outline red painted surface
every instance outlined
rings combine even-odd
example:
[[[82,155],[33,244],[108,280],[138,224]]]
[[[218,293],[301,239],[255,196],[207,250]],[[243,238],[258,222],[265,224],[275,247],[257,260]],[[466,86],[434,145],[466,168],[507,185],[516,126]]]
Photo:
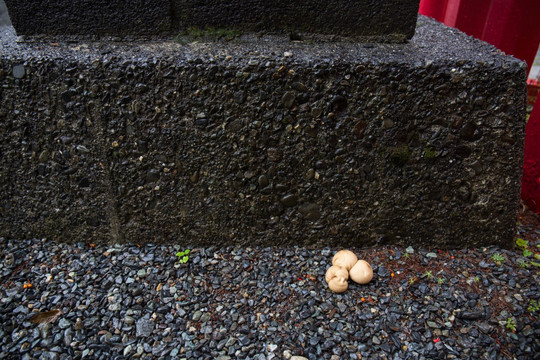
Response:
[[[419,10],[421,14],[432,17],[450,26],[455,27],[468,34],[492,44],[505,52],[525,61],[530,67],[533,61],[540,42],[540,29],[539,25],[540,15],[540,0],[421,0]]]
[[[522,192],[521,196],[525,204],[533,211],[540,214],[540,97],[537,97],[536,102],[526,127],[526,129],[524,163],[522,183]]]
[[[527,104],[530,105],[534,105],[538,96],[540,95],[540,80],[533,79],[529,79],[527,82]]]
[[[446,6],[447,0],[437,0],[439,1],[431,0],[421,0],[419,8],[419,13],[433,18],[440,22],[444,22],[444,16],[446,12]]]
[[[457,28],[470,35],[490,43],[507,53],[525,61],[530,68],[534,60],[540,41],[540,0],[421,0],[419,9],[420,13],[434,18],[446,24]],[[538,97],[526,127],[525,149],[522,185],[522,200],[534,211],[540,214],[540,102]]]
[[[488,23],[488,17],[491,7],[491,0],[476,0],[472,1],[462,1],[460,5],[459,14],[460,16],[457,17],[455,25],[449,25],[455,27],[470,35],[480,39],[484,39],[484,32],[485,28]]]

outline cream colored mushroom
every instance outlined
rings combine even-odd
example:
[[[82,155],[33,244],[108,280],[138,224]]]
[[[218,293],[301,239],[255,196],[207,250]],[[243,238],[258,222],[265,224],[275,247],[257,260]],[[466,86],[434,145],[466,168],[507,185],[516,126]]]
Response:
[[[330,290],[336,293],[341,293],[347,290],[348,286],[348,281],[343,278],[336,278],[338,277],[331,279],[328,285],[330,289]]]
[[[373,276],[373,271],[371,265],[367,261],[363,260],[359,260],[349,271],[349,275],[352,280],[359,284],[367,284],[372,280]]]
[[[334,292],[339,293],[344,292],[348,287],[348,282],[347,282],[349,275],[347,269],[343,268],[344,267],[334,265],[329,268],[326,273],[325,279],[328,284],[329,288]]]
[[[341,250],[335,254],[332,260],[332,265],[337,265],[343,267],[348,271],[357,263],[358,259],[357,257],[352,251],[348,250]]]
[[[348,281],[349,276],[349,272],[344,268],[340,266],[334,265],[327,270],[325,277],[326,282],[329,283],[331,279],[338,277],[339,278],[343,278]]]

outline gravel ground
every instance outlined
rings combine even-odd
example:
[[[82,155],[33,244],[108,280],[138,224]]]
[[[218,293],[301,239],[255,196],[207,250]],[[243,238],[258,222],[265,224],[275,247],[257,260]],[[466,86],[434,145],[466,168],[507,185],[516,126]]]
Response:
[[[276,248],[193,248],[187,264],[179,264],[175,255],[181,246],[65,244],[42,240],[13,241],[0,238],[0,320],[0,359],[132,359],[304,359],[540,359],[540,307],[539,268],[534,265],[534,254],[540,252],[540,223],[536,215],[525,211],[521,216],[518,236],[528,241],[527,247],[533,254],[524,258],[522,249],[505,250],[494,247],[446,251],[388,246],[353,251],[373,265],[376,276],[371,283],[363,286],[352,284],[344,294],[333,294],[325,287],[324,274],[336,249]],[[495,263],[496,254],[501,255],[501,262]]]

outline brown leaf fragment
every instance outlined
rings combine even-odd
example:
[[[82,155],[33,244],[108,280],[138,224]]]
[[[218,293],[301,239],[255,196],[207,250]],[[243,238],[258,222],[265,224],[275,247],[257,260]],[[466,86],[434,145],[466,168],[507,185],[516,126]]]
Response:
[[[30,318],[30,322],[34,323],[35,324],[40,324],[48,322],[51,323],[55,321],[62,312],[58,309],[54,309],[49,311],[38,313],[33,316]]]

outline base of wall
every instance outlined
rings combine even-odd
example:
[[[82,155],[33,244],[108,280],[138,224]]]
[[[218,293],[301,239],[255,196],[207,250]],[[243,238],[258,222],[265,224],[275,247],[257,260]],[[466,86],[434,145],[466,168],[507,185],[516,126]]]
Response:
[[[415,37],[407,44],[363,44],[337,40],[295,41],[279,36],[243,36],[232,41],[179,43],[17,42],[13,33],[1,37],[0,74],[2,104],[0,115],[0,236],[12,238],[43,237],[67,241],[181,242],[191,244],[362,246],[388,242],[436,247],[512,244],[519,198],[523,151],[526,65],[488,45],[426,18],[420,18]]]

